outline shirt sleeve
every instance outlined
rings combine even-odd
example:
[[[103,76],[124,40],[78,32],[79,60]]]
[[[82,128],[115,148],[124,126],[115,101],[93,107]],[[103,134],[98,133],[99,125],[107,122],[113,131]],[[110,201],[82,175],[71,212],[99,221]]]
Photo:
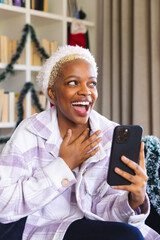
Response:
[[[31,167],[27,165],[26,161],[24,156],[20,150],[17,146],[13,144],[13,141],[9,141],[6,145],[0,157],[0,222],[5,223],[15,221],[36,211],[37,211],[47,204],[59,195],[63,193],[69,187],[76,182],[75,176],[65,162],[60,158],[54,158],[49,164],[44,167],[35,169],[31,172]]]
[[[128,200],[128,192],[126,191],[118,191],[109,187],[107,183],[103,185],[103,189],[100,193],[98,197],[94,201],[94,206],[95,206],[94,210],[97,215],[102,217],[104,220],[108,221],[125,222],[137,227],[141,227],[148,215],[149,215],[150,207],[148,196],[146,195],[144,203],[137,209],[134,211],[130,206]],[[105,189],[104,188],[108,189],[107,190],[105,194],[104,193]]]

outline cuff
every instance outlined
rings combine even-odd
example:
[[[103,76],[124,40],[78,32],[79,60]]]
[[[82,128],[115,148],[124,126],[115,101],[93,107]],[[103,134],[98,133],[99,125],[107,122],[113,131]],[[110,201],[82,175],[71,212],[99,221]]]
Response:
[[[120,200],[121,204],[121,207],[119,208],[119,212],[123,222],[128,222],[128,218],[132,215],[134,215],[135,212],[134,211],[130,206],[128,200],[128,192],[126,191],[121,197],[121,202]]]
[[[134,214],[129,217],[128,223],[136,227],[140,228],[145,221],[149,214],[150,210],[150,206],[149,199],[147,195],[147,193],[144,201],[144,202],[140,207],[139,205],[138,210],[135,210]]]
[[[44,174],[47,176],[49,183],[50,186],[54,186],[53,185],[58,189],[62,188],[63,187],[68,187],[76,182],[76,179],[70,168],[68,166],[64,161],[62,158],[58,157],[57,159],[53,160],[53,162],[49,164],[45,167],[43,169]]]

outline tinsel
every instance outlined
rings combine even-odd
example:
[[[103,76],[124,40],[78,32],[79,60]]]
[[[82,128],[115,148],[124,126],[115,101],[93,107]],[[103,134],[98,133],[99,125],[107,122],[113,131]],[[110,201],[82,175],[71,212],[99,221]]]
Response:
[[[0,82],[6,79],[6,78],[8,74],[12,74],[14,73],[13,66],[16,63],[20,56],[25,46],[27,37],[30,31],[31,36],[31,40],[34,42],[37,49],[37,51],[43,59],[44,57],[46,60],[49,56],[46,52],[44,48],[40,46],[40,44],[36,36],[36,34],[33,27],[29,24],[25,24],[23,29],[22,30],[22,36],[20,41],[17,47],[16,52],[11,58],[11,59],[10,63],[8,63],[5,69],[1,74],[0,72]]]
[[[143,138],[143,142],[145,143],[145,152],[146,166],[148,178],[147,185],[147,192],[150,200],[152,204],[156,210],[159,215],[160,215],[160,141],[157,137],[153,136],[147,136]]]
[[[23,102],[27,93],[30,91],[31,91],[31,95],[32,103],[35,107],[36,105],[37,110],[40,112],[44,110],[41,106],[41,103],[40,105],[39,101],[36,91],[35,91],[33,83],[29,82],[26,82],[23,87],[20,93],[17,103],[17,121],[15,127],[12,132],[10,136],[5,136],[0,138],[0,144],[3,144],[7,142],[10,138],[10,137],[16,128],[20,123],[23,120],[24,114]]]
[[[21,55],[26,43],[27,36],[30,32],[31,36],[31,40],[34,42],[37,49],[37,51],[40,55],[43,60],[43,58],[47,59],[49,57],[44,48],[40,46],[40,44],[36,36],[36,34],[33,27],[31,25],[27,24],[25,24],[23,29],[22,32],[22,36],[20,41],[17,47],[16,52],[11,58],[10,63],[8,63],[5,69],[1,74],[0,72],[0,82],[6,79],[7,75],[10,74],[14,74],[13,66],[17,61]],[[0,138],[0,144],[3,144],[7,142],[15,129],[23,119],[24,113],[23,105],[23,101],[28,91],[31,91],[31,96],[33,105],[40,111],[44,111],[43,110],[40,103],[39,104],[39,99],[34,88],[34,87],[33,83],[29,82],[25,83],[20,93],[17,103],[17,121],[15,127],[12,132],[10,136],[5,136]]]

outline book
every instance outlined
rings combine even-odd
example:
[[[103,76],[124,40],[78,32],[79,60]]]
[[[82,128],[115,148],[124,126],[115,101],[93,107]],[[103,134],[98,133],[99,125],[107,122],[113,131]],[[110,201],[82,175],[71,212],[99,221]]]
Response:
[[[25,0],[21,0],[22,4],[22,7],[26,7],[24,6],[26,5]]]
[[[44,4],[43,9],[44,12],[48,12],[48,0],[44,0]]]
[[[18,58],[17,63],[18,64],[22,64],[22,56],[21,58],[22,55]],[[19,41],[17,39],[16,43],[17,41],[16,47],[17,45],[16,49],[16,51],[19,44]]]
[[[18,6],[21,7],[22,5],[22,4],[21,0],[13,0],[13,4],[14,6]]]
[[[0,63],[1,61],[1,35],[0,37]]]
[[[43,38],[40,40],[41,46],[42,47],[43,47],[46,53],[50,56],[50,43],[47,39]],[[46,62],[44,61],[46,60],[42,59],[42,63]]]
[[[9,92],[9,122],[14,122],[15,120],[15,93],[13,92]]]
[[[5,63],[5,52],[4,48],[5,42],[5,36],[1,35],[0,38],[0,58],[2,63]]]
[[[41,64],[41,57],[37,51],[37,49],[34,42],[31,42],[31,65],[36,66],[40,66]]]
[[[44,7],[44,0],[34,0],[34,5],[35,9],[34,7],[35,10],[39,10],[43,11]]]
[[[4,47],[3,51],[4,49],[4,63],[8,63],[8,41],[9,41],[7,36],[4,36],[4,44],[3,49]]]
[[[39,101],[43,109],[46,109],[47,105],[47,101],[46,97],[42,94],[44,93],[40,93],[39,96]]]
[[[8,0],[8,4],[10,5],[14,5],[13,4],[12,0]]]
[[[12,54],[12,41],[10,39],[8,42],[8,62],[12,61],[11,60]]]
[[[1,35],[0,38],[1,39],[0,42],[0,50],[1,58],[0,56],[1,59],[2,64],[3,63],[7,63],[8,61],[8,37],[3,35]]]
[[[45,50],[48,55],[50,55],[50,43],[46,38],[42,38],[44,39],[41,39],[41,45]]]
[[[1,122],[2,114],[3,100],[4,89],[0,89],[0,120]]]
[[[9,118],[9,92],[5,91],[3,95],[3,99],[2,114],[1,121],[4,122],[8,122]]]
[[[0,37],[0,62],[5,63],[9,63],[11,59],[12,55],[14,55],[16,53],[18,41],[14,40],[13,41],[9,40],[10,39],[6,36],[2,35]],[[22,64],[22,57],[19,57],[18,61],[17,59],[17,64]]]
[[[30,3],[31,9],[35,9],[35,0],[31,0]]]
[[[12,56],[16,53],[18,42],[19,41],[13,40],[11,42],[11,56]],[[17,64],[22,64],[22,60],[20,56],[18,60],[17,59]]]
[[[57,50],[58,46],[58,42],[57,41],[54,41],[50,42],[50,55],[51,55]]]
[[[20,94],[19,93],[15,93],[15,123],[17,121],[17,117],[18,113],[17,104]],[[27,105],[26,100],[26,96],[23,101],[23,108],[24,112],[23,119],[25,119],[27,114],[26,113],[26,107]]]
[[[14,99],[15,103],[15,123],[17,120],[18,111],[17,108],[17,102],[19,97],[19,93],[15,93],[15,101]]]

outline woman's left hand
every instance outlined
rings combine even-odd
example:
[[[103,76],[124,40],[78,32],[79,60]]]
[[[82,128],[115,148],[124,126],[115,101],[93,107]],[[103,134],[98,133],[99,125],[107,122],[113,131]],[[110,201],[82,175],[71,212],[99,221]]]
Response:
[[[122,156],[121,160],[129,167],[134,170],[135,174],[136,175],[132,175],[118,168],[115,168],[115,172],[124,178],[130,181],[131,183],[130,185],[116,186],[115,186],[111,188],[129,191],[129,203],[132,209],[134,210],[143,203],[145,199],[146,187],[146,183],[148,179],[147,175],[146,174],[145,162],[144,151],[144,144],[142,141],[141,145],[139,157],[139,165],[131,160],[127,158],[124,156]]]

